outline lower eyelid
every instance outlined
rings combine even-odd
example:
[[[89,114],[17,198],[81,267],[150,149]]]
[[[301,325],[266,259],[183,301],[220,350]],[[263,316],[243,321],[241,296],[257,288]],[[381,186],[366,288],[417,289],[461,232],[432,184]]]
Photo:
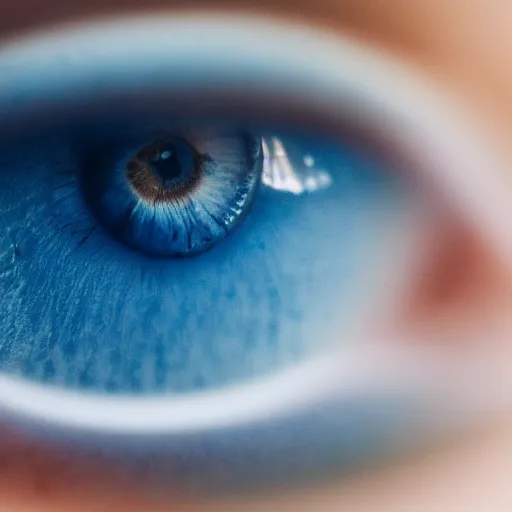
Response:
[[[43,442],[25,437],[22,433],[3,428],[1,432],[3,441],[0,447],[0,495],[2,499],[2,506],[9,510],[40,510],[56,512],[84,512],[92,510],[126,511],[159,510],[182,512],[189,509],[191,499],[183,496],[183,489],[170,483],[166,485],[166,493],[156,493],[145,479],[149,476],[142,471],[132,472],[113,467],[112,460],[108,455],[97,452],[79,452],[73,448]]]

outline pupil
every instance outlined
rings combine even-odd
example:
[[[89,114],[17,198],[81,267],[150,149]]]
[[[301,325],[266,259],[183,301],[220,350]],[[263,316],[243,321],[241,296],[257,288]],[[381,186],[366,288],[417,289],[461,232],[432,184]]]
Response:
[[[184,185],[190,180],[194,173],[194,169],[196,161],[196,153],[192,147],[181,137],[173,137],[172,140],[159,140],[147,147],[142,149],[136,156],[137,160],[148,167],[153,175],[159,182],[164,189],[170,189]]]

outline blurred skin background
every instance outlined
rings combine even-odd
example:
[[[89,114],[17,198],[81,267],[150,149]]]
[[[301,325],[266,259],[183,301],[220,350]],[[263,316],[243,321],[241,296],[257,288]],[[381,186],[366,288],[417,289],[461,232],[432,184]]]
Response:
[[[417,0],[410,2],[395,0],[364,2],[357,0],[318,0],[314,2],[297,0],[272,0],[223,2],[165,1],[104,0],[100,1],[60,0],[35,1],[19,0],[15,2],[0,2],[0,36],[9,37],[40,26],[106,15],[113,16],[158,8],[181,10],[210,9],[222,12],[246,12],[318,25],[326,30],[348,35],[394,54],[455,95],[472,111],[481,124],[491,131],[496,142],[506,152],[512,128],[512,46],[512,8],[508,2],[497,0]],[[184,503],[147,497],[84,492],[66,472],[65,465],[56,461],[50,466],[40,463],[37,451],[13,449],[12,456],[0,461],[0,510],[27,512],[46,510],[76,512],[88,510],[152,511],[179,510],[367,510],[405,511],[438,510],[512,510],[509,476],[512,472],[512,419],[506,419],[431,452],[396,463],[392,467],[366,472],[346,479],[276,496],[262,496],[209,503]],[[507,317],[512,306],[511,296],[500,269],[485,257],[485,248],[478,247],[469,253],[455,250],[458,242],[454,240],[452,263],[439,271],[449,274],[454,265],[471,267],[469,283],[464,278],[450,298],[450,311],[460,311],[466,316],[489,307],[494,314]],[[453,318],[448,315],[442,318],[449,323]]]

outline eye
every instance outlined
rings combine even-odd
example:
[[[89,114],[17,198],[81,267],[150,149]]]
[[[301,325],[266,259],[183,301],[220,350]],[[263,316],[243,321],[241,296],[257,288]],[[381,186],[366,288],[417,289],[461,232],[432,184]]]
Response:
[[[5,46],[0,52],[0,287],[3,297],[0,308],[0,403],[18,423],[55,428],[51,435],[93,440],[100,448],[113,444],[124,453],[145,452],[156,468],[182,459],[184,479],[219,482],[223,467],[233,480],[292,474],[295,467],[344,467],[406,439],[421,437],[438,420],[431,400],[420,394],[421,373],[414,364],[394,367],[385,356],[397,344],[368,343],[388,334],[398,306],[424,263],[425,248],[446,218],[462,212],[495,242],[500,236],[484,197],[500,197],[500,186],[486,182],[487,155],[423,88],[404,72],[353,44],[299,28],[233,19],[224,21],[186,17],[173,20],[132,20],[68,29]],[[444,196],[433,192],[441,181],[457,200],[451,209]],[[260,459],[261,449],[277,448]],[[461,170],[474,178],[462,181]]]
[[[87,153],[81,180],[87,202],[100,224],[104,226],[114,238],[143,253],[172,257],[198,254],[205,251],[230,234],[250,208],[262,173],[263,160],[261,140],[243,134],[225,135],[188,136],[156,130],[121,141],[103,141],[103,146]]]

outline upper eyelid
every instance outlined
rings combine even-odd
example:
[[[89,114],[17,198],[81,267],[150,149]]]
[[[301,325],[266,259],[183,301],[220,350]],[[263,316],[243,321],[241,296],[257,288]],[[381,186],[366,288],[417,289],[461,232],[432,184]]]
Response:
[[[4,72],[3,95],[12,81],[17,89],[17,100],[29,99],[35,88],[33,78],[37,79],[37,95],[43,97],[45,92],[65,96],[77,88],[82,95],[93,92],[95,88],[103,88],[110,92],[117,86],[157,87],[162,83],[169,87],[178,80],[191,80],[186,74],[199,73],[197,78],[206,81],[206,88],[233,86],[248,87],[254,81],[259,92],[272,87],[275,92],[293,92],[300,95],[309,90],[317,96],[317,102],[326,94],[325,103],[332,99],[340,99],[344,94],[334,94],[320,81],[315,81],[315,75],[339,73],[329,64],[337,60],[337,39],[328,34],[316,33],[304,40],[304,34],[293,30],[293,25],[263,20],[251,21],[243,17],[233,19],[235,25],[240,25],[235,34],[226,34],[232,21],[198,16],[179,17],[160,20],[149,18],[136,19],[130,18],[113,22],[82,24],[59,31],[36,35],[37,45],[31,44],[30,37],[3,46],[0,65]],[[373,68],[381,67],[378,59],[358,51],[353,56],[348,39],[345,43],[345,62],[341,70],[346,79],[352,75],[359,80]],[[187,31],[203,33],[209,44],[196,40],[174,49],[176,39],[183,41]],[[354,98],[345,98],[345,108],[349,107],[349,101],[360,101],[353,85],[346,88]],[[288,52],[278,51],[272,34],[277,28],[279,44],[286,46]],[[385,95],[390,93],[389,85],[380,80],[380,87]],[[240,52],[232,53],[233,36],[240,47]],[[309,69],[306,75],[299,70],[306,62]],[[361,115],[365,105],[357,105]],[[182,69],[185,79],[176,72]],[[301,45],[300,54],[293,50]],[[356,64],[356,59],[365,61]]]

